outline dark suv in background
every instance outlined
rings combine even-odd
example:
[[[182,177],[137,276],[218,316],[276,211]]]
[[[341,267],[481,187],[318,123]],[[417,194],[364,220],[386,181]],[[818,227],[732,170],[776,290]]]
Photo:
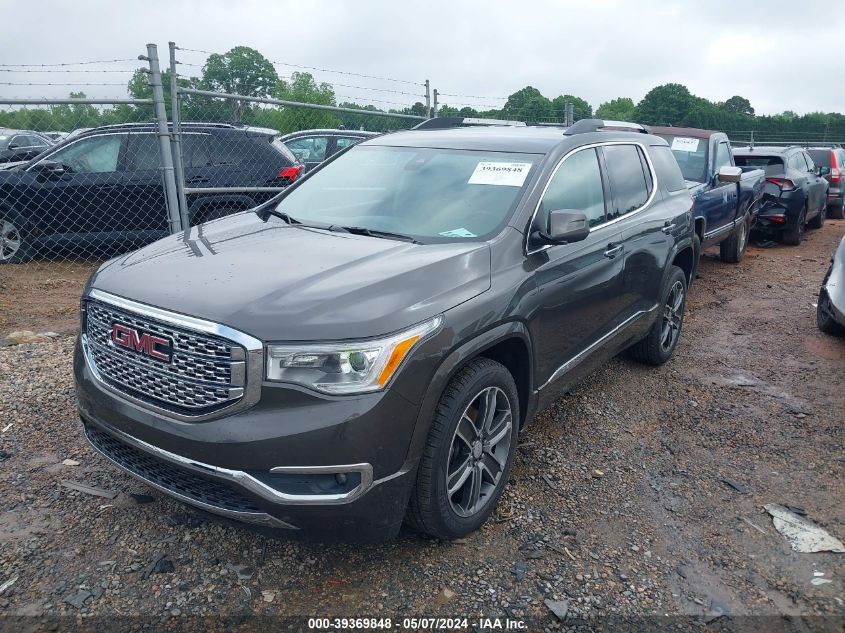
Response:
[[[19,130],[0,128],[0,164],[30,160],[53,145],[52,141],[46,136],[36,132],[27,130]]]
[[[757,217],[756,231],[779,237],[785,244],[798,245],[802,239],[806,227],[822,228],[827,212],[827,195],[828,183],[821,175],[813,160],[805,149],[796,146],[788,147],[759,147],[734,148],[733,152],[737,166],[762,168],[765,172],[766,180],[763,189],[762,205]]]
[[[0,263],[21,263],[38,256],[51,257],[73,254],[97,257],[120,250],[138,248],[168,234],[168,218],[161,174],[159,144],[152,124],[129,124],[96,128],[73,137],[40,154],[30,162],[0,172]],[[191,188],[214,187],[262,187],[287,186],[301,174],[303,167],[279,140],[275,131],[225,124],[188,124],[183,124],[182,143],[186,185]],[[192,193],[187,197],[191,223],[195,224],[254,206],[271,198],[276,193],[266,192]]]
[[[815,165],[821,169],[820,174],[828,181],[829,187],[827,196],[828,216],[834,219],[845,219],[845,179],[845,149],[838,147],[814,147],[807,150]]]
[[[508,479],[519,433],[537,412],[597,366],[624,350],[649,365],[665,363],[678,345],[695,260],[691,197],[668,143],[633,124],[583,119],[567,130],[545,127],[500,127],[405,131],[373,138],[340,153],[262,207],[205,224],[104,264],[90,279],[83,296],[81,332],[74,363],[79,408],[86,434],[95,449],[126,471],[188,504],[244,521],[347,538],[394,535],[405,517],[418,529],[441,538],[457,538],[480,527],[493,510]]]

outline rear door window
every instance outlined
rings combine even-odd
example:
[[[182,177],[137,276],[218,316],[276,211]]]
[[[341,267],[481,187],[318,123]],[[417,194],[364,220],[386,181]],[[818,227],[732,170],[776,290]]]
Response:
[[[811,156],[807,152],[802,152],[802,155],[807,164],[807,170],[813,172],[811,171],[815,171],[816,166]]]
[[[130,134],[127,150],[127,169],[130,171],[145,171],[158,170],[160,166],[160,153],[156,137],[152,134]]]
[[[636,210],[643,206],[649,198],[650,190],[644,170],[639,148],[634,145],[609,145],[602,148],[606,162],[612,195],[612,202],[609,216],[611,219],[619,217]]]
[[[576,152],[563,161],[550,181],[541,201],[538,216],[540,226],[546,228],[548,224],[548,213],[553,210],[570,210],[584,212],[591,227],[601,224],[606,218],[606,212],[601,172],[596,151],[591,148]]]
[[[651,153],[652,161],[659,181],[663,182],[664,185],[668,191],[673,192],[687,189],[686,183],[672,151],[667,146],[651,146]]]

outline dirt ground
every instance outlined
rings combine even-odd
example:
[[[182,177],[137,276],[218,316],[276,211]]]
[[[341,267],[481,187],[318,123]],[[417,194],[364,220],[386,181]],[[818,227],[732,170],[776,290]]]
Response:
[[[617,358],[541,414],[522,436],[515,469],[494,520],[477,533],[455,543],[437,542],[406,529],[395,542],[377,545],[318,544],[269,537],[198,514],[116,471],[87,446],[74,412],[70,336],[25,346],[0,348],[0,588],[0,629],[21,630],[124,622],[127,630],[154,621],[213,630],[222,620],[190,620],[199,616],[223,616],[232,630],[247,616],[323,616],[392,618],[396,630],[430,630],[401,620],[403,616],[469,617],[457,630],[495,630],[478,617],[513,618],[530,630],[664,630],[842,631],[845,624],[845,553],[795,554],[761,507],[769,502],[795,506],[838,538],[845,539],[845,342],[820,333],[814,324],[816,295],[831,254],[845,232],[845,221],[830,221],[798,247],[750,247],[745,262],[728,266],[707,252],[691,292],[681,344],[668,364],[655,369]],[[29,285],[4,277],[1,295],[12,310],[1,327],[64,330],[76,313],[76,294],[85,275],[81,268],[68,276],[68,285]],[[93,496],[62,486],[67,479],[106,490],[113,498]],[[305,620],[273,619],[271,628],[308,629]],[[544,600],[567,602],[566,620],[557,620]]]

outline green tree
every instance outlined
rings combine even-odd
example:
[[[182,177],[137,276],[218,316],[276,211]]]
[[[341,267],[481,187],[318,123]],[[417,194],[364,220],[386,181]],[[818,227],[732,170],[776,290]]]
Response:
[[[279,78],[272,63],[256,50],[248,47],[238,46],[223,54],[212,54],[206,60],[200,82],[202,89],[246,96],[267,97],[273,92],[277,85]],[[241,120],[248,107],[248,102],[236,100],[232,101],[231,113],[234,120]]]
[[[510,95],[507,100],[502,110],[502,115],[507,118],[521,120],[539,121],[554,117],[554,112],[551,101],[541,94],[539,90],[531,86],[526,87]]]
[[[755,111],[748,99],[737,95],[735,95],[728,99],[721,105],[726,111],[749,116],[754,116]]]
[[[636,106],[631,98],[621,97],[602,103],[597,109],[595,114],[597,118],[604,119],[622,121],[634,121],[636,118]]]
[[[685,125],[690,109],[694,104],[694,98],[685,86],[675,83],[668,83],[654,88],[647,93],[637,106],[637,119],[643,123],[657,125]]]
[[[316,82],[311,74],[306,72],[294,72],[289,81],[279,80],[274,90],[274,96],[282,100],[323,105],[336,105],[335,94],[332,86],[326,82],[320,83]],[[268,125],[285,133],[310,127],[315,128],[334,128],[341,124],[341,120],[335,113],[316,109],[296,108],[284,107],[280,110],[271,110],[272,115]],[[251,114],[264,113],[268,110],[254,109]],[[250,122],[259,122],[251,119]],[[267,125],[266,119],[263,124]]]
[[[573,104],[573,120],[576,121],[581,119],[590,118],[593,116],[592,106],[584,99],[569,94],[565,94],[554,98],[552,102],[555,117],[559,118],[561,121],[565,120],[565,104],[569,103]]]

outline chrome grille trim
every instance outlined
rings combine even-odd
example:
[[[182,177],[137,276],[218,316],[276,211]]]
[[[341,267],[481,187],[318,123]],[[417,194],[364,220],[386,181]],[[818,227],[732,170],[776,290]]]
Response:
[[[90,330],[91,323],[87,321],[86,331],[82,333],[82,345],[87,365],[99,385],[116,396],[141,408],[154,411],[164,416],[184,421],[200,421],[233,413],[252,406],[259,400],[264,368],[263,345],[258,339],[224,325],[164,310],[94,289],[86,297],[86,317],[101,328]],[[131,356],[118,352],[110,343],[109,333],[104,340],[101,330],[110,331],[109,308],[114,308],[118,319],[126,318],[132,326],[162,334],[174,340],[173,363],[166,364],[138,355]],[[134,384],[126,378],[126,371],[149,373],[148,383]],[[143,398],[149,385],[154,385],[153,395]]]

